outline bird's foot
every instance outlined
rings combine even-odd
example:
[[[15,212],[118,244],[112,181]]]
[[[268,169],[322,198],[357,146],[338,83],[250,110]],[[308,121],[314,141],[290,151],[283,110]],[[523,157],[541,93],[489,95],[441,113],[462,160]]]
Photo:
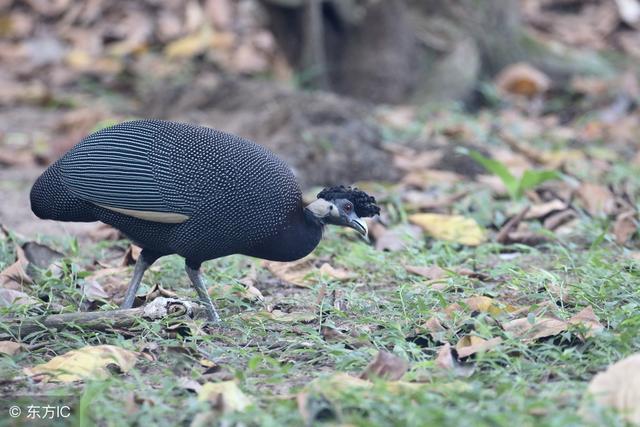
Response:
[[[200,301],[204,304],[208,321],[209,323],[218,324],[222,321],[215,307],[210,300],[206,301]]]

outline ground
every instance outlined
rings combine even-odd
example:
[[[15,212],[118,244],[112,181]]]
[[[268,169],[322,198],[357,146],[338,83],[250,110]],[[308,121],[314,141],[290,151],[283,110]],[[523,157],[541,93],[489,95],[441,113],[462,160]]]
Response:
[[[310,259],[285,267],[239,256],[210,261],[203,269],[224,322],[209,328],[199,319],[141,320],[131,327],[101,333],[80,327],[19,337],[14,329],[2,339],[22,343],[15,355],[0,358],[0,390],[5,399],[53,392],[70,396],[77,420],[105,425],[205,425],[215,421],[223,425],[310,425],[324,421],[346,425],[585,425],[622,425],[621,417],[592,403],[584,392],[595,374],[639,349],[639,271],[635,231],[621,233],[625,211],[635,213],[633,198],[640,183],[627,141],[634,133],[604,139],[629,119],[625,111],[612,126],[594,117],[611,107],[605,100],[561,124],[543,116],[533,116],[521,110],[517,101],[470,114],[452,107],[423,112],[406,108],[382,109],[377,116],[389,139],[407,142],[395,155],[395,164],[407,174],[399,184],[361,183],[362,188],[377,196],[383,208],[382,223],[371,222],[373,243],[365,242],[349,230],[330,229]],[[96,234],[94,225],[62,226],[28,218],[27,191],[39,168],[25,165],[3,169],[3,207],[6,232],[0,243],[0,271],[15,264],[17,247],[32,239],[64,254],[47,272],[29,266],[26,271],[34,283],[5,274],[3,287],[23,292],[32,304],[12,304],[0,310],[5,318],[30,318],[39,314],[116,309],[133,267],[121,265],[128,242],[114,235]],[[133,352],[135,365],[67,383],[30,375],[28,370],[71,351],[108,344]],[[555,162],[561,175],[507,197],[504,183],[449,146],[472,148],[482,143],[482,149],[514,173],[538,171]],[[143,295],[157,285],[168,295],[194,298],[179,257],[163,257],[145,277]],[[448,229],[446,223],[453,213],[472,220]],[[510,231],[504,226],[527,206],[531,208]],[[516,132],[525,147],[511,141],[505,132]],[[434,212],[444,217],[429,217],[426,226],[420,212]],[[428,151],[416,148],[424,138],[432,142]],[[445,220],[444,231],[432,228],[438,220]],[[211,383],[233,388],[209,391]],[[505,134],[496,139],[496,126]]]
[[[638,231],[638,196],[640,188],[640,89],[637,64],[640,15],[631,1],[523,1],[523,17],[532,34],[576,48],[598,49],[611,63],[611,75],[550,76],[526,63],[516,64],[480,81],[465,102],[419,105],[370,105],[334,94],[300,90],[306,76],[292,74],[248,1],[208,0],[204,13],[199,2],[0,2],[0,33],[8,37],[0,42],[0,345],[0,425],[36,425],[26,418],[29,405],[71,406],[70,418],[58,415],[46,425],[272,426],[327,425],[388,426],[619,426],[640,422],[638,368],[626,367],[638,362],[640,315],[640,237]],[[100,225],[40,221],[29,209],[29,189],[40,172],[88,133],[127,119],[152,116],[209,125],[252,138],[272,149],[294,168],[308,200],[324,185],[355,184],[377,198],[383,213],[369,222],[370,240],[361,239],[353,230],[330,228],[311,257],[283,265],[236,255],[204,263],[204,276],[224,322],[216,326],[180,311],[196,298],[179,256],[162,257],[147,273],[135,304],[139,318],[133,321],[105,320],[121,302],[139,250],[115,230]],[[141,309],[165,300],[173,297],[172,313],[153,321]],[[45,326],[57,316],[101,316],[99,323],[76,320],[56,329]],[[12,405],[23,412],[20,419],[4,415]]]

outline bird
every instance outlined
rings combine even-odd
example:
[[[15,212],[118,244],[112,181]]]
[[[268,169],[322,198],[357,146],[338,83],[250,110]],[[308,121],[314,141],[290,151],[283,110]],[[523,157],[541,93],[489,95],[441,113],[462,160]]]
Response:
[[[235,254],[275,261],[294,261],[311,253],[319,243],[326,225],[350,227],[366,238],[368,230],[364,219],[381,213],[375,198],[354,187],[341,185],[324,188],[311,203],[304,204],[301,190],[292,171],[286,163],[265,147],[242,137],[204,126],[154,119],[143,119],[123,122],[97,131],[87,136],[46,169],[36,180],[30,192],[31,209],[40,219],[83,222],[101,221],[119,230],[142,249],[120,308],[131,309],[145,271],[160,257],[176,254],[184,258],[186,273],[195,289],[210,322],[220,322],[220,317],[208,293],[200,269],[203,262]]]

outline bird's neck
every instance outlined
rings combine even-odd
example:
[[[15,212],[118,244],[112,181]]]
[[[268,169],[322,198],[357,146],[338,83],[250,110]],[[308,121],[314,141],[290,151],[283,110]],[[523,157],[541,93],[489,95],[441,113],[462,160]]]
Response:
[[[322,237],[324,225],[317,221],[310,221],[303,208],[302,212],[293,215],[286,228],[276,235],[246,254],[260,258],[275,261],[293,261],[302,258],[312,252],[318,244]]]

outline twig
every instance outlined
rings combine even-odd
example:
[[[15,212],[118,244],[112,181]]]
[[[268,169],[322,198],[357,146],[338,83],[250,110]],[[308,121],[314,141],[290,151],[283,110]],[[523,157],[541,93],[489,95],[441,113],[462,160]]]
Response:
[[[503,244],[507,243],[509,239],[509,233],[515,229],[524,218],[528,212],[531,206],[526,206],[521,212],[509,220],[502,228],[496,236],[496,242]]]
[[[120,328],[130,328],[142,319],[155,320],[166,318],[193,318],[204,312],[200,307],[187,301],[165,298],[158,298],[151,303],[138,308],[103,311],[69,313],[48,315],[25,319],[0,319],[0,338],[8,337],[23,338],[33,333],[50,330],[65,330],[74,329],[100,331],[109,331]],[[164,305],[164,310],[157,310],[159,305]]]

